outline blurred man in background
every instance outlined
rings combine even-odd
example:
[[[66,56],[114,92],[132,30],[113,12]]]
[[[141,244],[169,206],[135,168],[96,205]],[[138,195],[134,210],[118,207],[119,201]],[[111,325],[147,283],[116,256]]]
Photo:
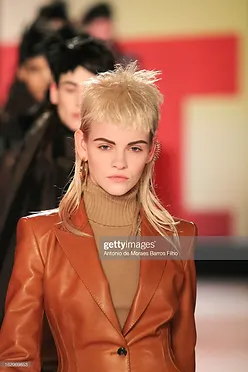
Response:
[[[89,8],[83,15],[81,23],[84,30],[88,33],[94,37],[102,40],[109,45],[114,55],[117,62],[125,65],[131,62],[131,60],[138,60],[134,56],[130,56],[123,53],[119,45],[116,40],[115,36],[114,23],[114,15],[112,7],[107,3],[99,3]]]
[[[105,42],[112,43],[113,41],[114,32],[113,11],[111,7],[108,3],[100,3],[95,5],[87,10],[82,19],[82,24],[86,31],[94,37],[104,40]]]
[[[80,127],[80,100],[81,84],[85,81],[99,73],[114,69],[115,60],[113,54],[104,43],[99,40],[94,39],[87,34],[81,34],[66,42],[62,40],[58,43],[56,39],[47,44],[47,58],[53,77],[53,81],[50,87],[50,100],[54,107],[50,112],[49,123],[49,130],[50,136],[48,148],[54,163],[54,171],[55,199],[51,202],[45,202],[41,209],[47,209],[56,207],[62,191],[69,179],[69,175],[72,169],[74,162],[74,153],[73,140],[74,132]]]
[[[0,132],[4,145],[4,150],[14,147],[22,141],[25,133],[44,110],[46,102],[46,95],[51,79],[51,72],[46,57],[46,51],[44,45],[44,40],[50,35],[49,31],[45,30],[35,22],[24,32],[19,48],[19,60],[15,79],[10,89],[8,100],[4,108],[0,125]]]
[[[48,5],[42,6],[39,10],[37,17],[37,19],[47,25],[45,26],[51,30],[56,31],[57,31],[66,25],[69,21],[68,10],[65,2],[63,1],[57,1],[53,3]]]
[[[63,1],[57,1],[53,3],[42,7],[41,7],[38,12],[36,19],[36,22],[52,32],[57,32],[64,39],[68,39],[73,37],[73,35],[78,34],[79,30],[76,29],[76,25],[70,20],[66,3]]]

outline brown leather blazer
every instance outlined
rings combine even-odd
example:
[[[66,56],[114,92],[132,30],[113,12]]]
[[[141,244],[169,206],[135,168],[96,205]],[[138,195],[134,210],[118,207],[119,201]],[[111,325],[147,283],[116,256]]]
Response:
[[[194,315],[196,295],[196,281],[194,260],[140,260],[140,278],[138,288],[125,325],[121,331],[112,303],[107,281],[102,269],[96,245],[93,237],[80,237],[66,231],[60,225],[57,211],[48,212],[19,220],[17,231],[17,244],[14,267],[8,289],[6,303],[6,313],[0,333],[0,371],[29,371],[36,372],[40,371],[40,350],[42,335],[42,322],[45,310],[57,348],[59,363],[58,371],[63,372],[195,372],[195,355],[196,333]],[[93,235],[82,202],[80,207],[73,217],[73,222],[85,232]],[[178,226],[179,236],[190,236],[190,248],[193,247],[196,226],[192,223],[181,220]],[[158,235],[142,213],[142,236],[153,236]],[[18,363],[29,362],[28,367],[19,367]],[[12,370],[4,362],[14,362]]]

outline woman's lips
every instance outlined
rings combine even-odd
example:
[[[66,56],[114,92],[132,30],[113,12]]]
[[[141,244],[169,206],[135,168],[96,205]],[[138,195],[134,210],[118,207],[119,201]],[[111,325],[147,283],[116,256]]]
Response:
[[[108,177],[109,179],[115,182],[124,182],[128,180],[128,178],[124,176],[120,176],[116,175],[117,176],[112,176]]]

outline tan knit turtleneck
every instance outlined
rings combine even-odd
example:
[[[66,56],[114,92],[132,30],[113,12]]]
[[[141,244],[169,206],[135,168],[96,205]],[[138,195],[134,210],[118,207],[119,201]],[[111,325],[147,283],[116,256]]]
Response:
[[[97,246],[99,250],[99,238],[116,236],[123,237],[132,235],[137,224],[137,216],[139,208],[137,201],[137,194],[138,188],[137,186],[126,194],[122,196],[113,196],[104,191],[102,188],[95,184],[89,179],[84,195],[84,201],[86,212],[96,240]],[[108,257],[108,259],[102,259],[101,262],[103,270],[108,281],[112,300],[121,328],[123,327],[130,309],[133,300],[137,289],[139,274],[139,259],[124,259],[124,257],[120,259],[112,259]]]

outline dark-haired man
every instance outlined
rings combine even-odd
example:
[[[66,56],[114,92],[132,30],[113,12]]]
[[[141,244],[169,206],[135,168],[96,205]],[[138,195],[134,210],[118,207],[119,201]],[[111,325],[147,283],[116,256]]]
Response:
[[[88,8],[82,17],[81,22],[83,29],[88,33],[94,37],[103,40],[111,49],[114,54],[115,58],[117,62],[123,64],[128,64],[132,60],[137,60],[137,57],[124,54],[115,38],[114,25],[114,12],[113,8],[109,3],[105,2],[99,2]]]
[[[82,18],[82,24],[84,28],[88,33],[94,37],[104,40],[106,42],[111,42],[113,38],[114,29],[113,24],[113,11],[111,6],[107,3],[102,2],[94,5],[88,9],[85,13]]]
[[[25,133],[30,127],[36,118],[43,112],[46,99],[47,90],[51,81],[51,72],[45,55],[46,51],[44,45],[44,41],[50,34],[35,23],[24,31],[19,48],[19,57],[15,80],[10,89],[8,100],[4,108],[2,120],[0,126],[0,135],[4,143],[4,149],[11,148],[21,141]]]
[[[69,19],[67,7],[65,2],[63,1],[56,1],[54,3],[42,6],[39,10],[38,12],[37,19],[40,20],[45,23],[48,28],[52,30],[56,31],[65,26],[69,21]]]
[[[47,53],[49,65],[53,76],[53,82],[50,87],[50,99],[52,104],[56,105],[58,116],[63,124],[72,131],[78,129],[80,123],[79,119],[80,107],[79,108],[81,84],[85,81],[99,73],[114,69],[115,60],[112,53],[104,43],[91,37],[86,34],[81,35],[57,46],[57,50],[52,44],[47,48],[52,51]]]
[[[74,38],[65,42],[58,42],[51,40],[50,45],[47,45],[47,58],[53,77],[53,81],[50,87],[50,100],[54,107],[49,119],[50,123],[49,127],[50,135],[50,156],[52,156],[54,169],[53,175],[54,177],[53,184],[57,186],[53,189],[56,199],[51,201],[45,194],[44,203],[41,209],[45,209],[52,208],[57,206],[58,198],[62,195],[62,191],[69,179],[69,175],[74,163],[73,135],[80,125],[80,99],[83,82],[99,73],[114,69],[115,61],[112,53],[104,43],[91,37],[86,34],[82,34]]]

